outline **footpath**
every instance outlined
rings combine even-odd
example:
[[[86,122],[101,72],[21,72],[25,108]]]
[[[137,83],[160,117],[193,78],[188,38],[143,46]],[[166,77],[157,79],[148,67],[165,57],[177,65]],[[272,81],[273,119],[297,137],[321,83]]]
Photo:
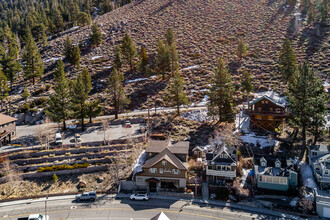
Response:
[[[226,207],[230,209],[244,210],[244,211],[256,213],[286,219],[300,219],[300,217],[298,216],[271,210],[263,208],[250,206],[246,205],[237,204],[232,202],[219,201],[204,199],[197,199],[199,198],[191,199],[184,199],[176,197],[169,197],[151,194],[150,197],[152,199],[173,200],[178,201],[186,201],[191,203],[196,204],[213,207]],[[0,208],[5,207],[18,205],[35,203],[48,201],[65,200],[75,199],[75,195],[66,195],[64,196],[53,196],[48,198],[44,197],[35,199],[29,199],[19,200],[4,202],[0,202]],[[122,193],[117,194],[103,195],[99,195],[99,198],[103,198],[128,199],[130,195]]]

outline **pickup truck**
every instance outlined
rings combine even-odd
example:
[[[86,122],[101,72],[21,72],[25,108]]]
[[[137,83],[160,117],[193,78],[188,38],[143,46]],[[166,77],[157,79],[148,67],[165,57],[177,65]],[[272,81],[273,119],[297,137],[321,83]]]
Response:
[[[97,197],[97,194],[96,193],[92,191],[93,192],[87,192],[80,194],[76,195],[75,198],[76,201],[85,201],[83,200],[95,201]]]
[[[27,217],[18,218],[18,220],[49,220],[49,216],[38,214],[31,214]]]

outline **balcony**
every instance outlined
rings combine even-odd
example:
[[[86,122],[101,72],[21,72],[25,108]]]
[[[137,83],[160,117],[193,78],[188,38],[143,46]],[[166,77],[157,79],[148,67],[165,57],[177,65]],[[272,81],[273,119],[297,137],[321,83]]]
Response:
[[[212,170],[207,168],[206,171],[206,175],[213,176],[226,177],[235,178],[236,176],[236,171],[232,171],[228,170],[230,171],[216,170]]]
[[[269,111],[271,110],[264,110],[257,109],[253,110],[249,110],[248,113],[253,115],[257,114],[258,115],[266,115],[283,116],[288,116],[289,114],[290,113],[286,110],[275,110]]]

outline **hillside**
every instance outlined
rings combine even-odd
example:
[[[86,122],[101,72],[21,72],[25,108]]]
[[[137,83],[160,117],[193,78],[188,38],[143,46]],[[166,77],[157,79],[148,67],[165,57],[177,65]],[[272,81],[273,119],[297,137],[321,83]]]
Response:
[[[325,80],[330,71],[329,26],[321,27],[318,36],[315,28],[306,24],[305,19],[293,15],[300,9],[288,8],[285,0],[234,0],[230,1],[220,0],[157,0],[138,0],[98,17],[93,21],[98,24],[106,39],[99,47],[92,49],[82,49],[81,64],[90,70],[93,80],[93,93],[103,101],[105,100],[103,93],[106,78],[110,72],[114,51],[114,45],[118,44],[126,31],[131,35],[138,47],[145,45],[150,58],[154,57],[157,40],[163,36],[167,28],[172,27],[176,35],[180,67],[185,78],[187,92],[191,95],[191,103],[202,102],[208,84],[209,74],[214,67],[219,56],[224,57],[238,86],[239,84],[239,70],[245,68],[253,74],[256,90],[276,89],[283,92],[277,67],[278,54],[285,37],[290,38],[299,61],[306,60],[310,61],[315,68],[317,73]],[[127,82],[125,88],[131,96],[130,110],[146,108],[146,95],[151,95],[152,103],[156,102],[158,106],[164,106],[163,97],[167,82],[161,80],[161,77],[154,77],[142,80],[148,76],[136,73],[130,74],[126,71],[125,78]],[[52,78],[50,74],[54,68],[55,58],[62,57],[63,43],[68,34],[74,43],[86,42],[91,28],[86,26],[63,32],[61,36],[49,41],[50,46],[42,54],[46,72],[44,80],[47,84]],[[237,36],[242,37],[247,44],[249,56],[240,61],[235,54],[238,42]],[[67,70],[72,77],[76,72],[69,66]]]

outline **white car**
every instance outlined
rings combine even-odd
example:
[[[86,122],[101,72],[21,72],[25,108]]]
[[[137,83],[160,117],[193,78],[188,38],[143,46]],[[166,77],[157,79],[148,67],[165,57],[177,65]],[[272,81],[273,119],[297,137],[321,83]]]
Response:
[[[142,193],[138,194],[131,194],[130,197],[131,200],[143,200],[145,201],[149,200],[149,195],[147,193],[141,194]]]
[[[47,216],[39,214],[30,214],[28,218],[28,220],[49,220],[49,216],[47,214]]]
[[[61,145],[62,143],[62,137],[60,133],[58,133],[60,132],[56,133],[55,138],[55,142],[57,145]]]

